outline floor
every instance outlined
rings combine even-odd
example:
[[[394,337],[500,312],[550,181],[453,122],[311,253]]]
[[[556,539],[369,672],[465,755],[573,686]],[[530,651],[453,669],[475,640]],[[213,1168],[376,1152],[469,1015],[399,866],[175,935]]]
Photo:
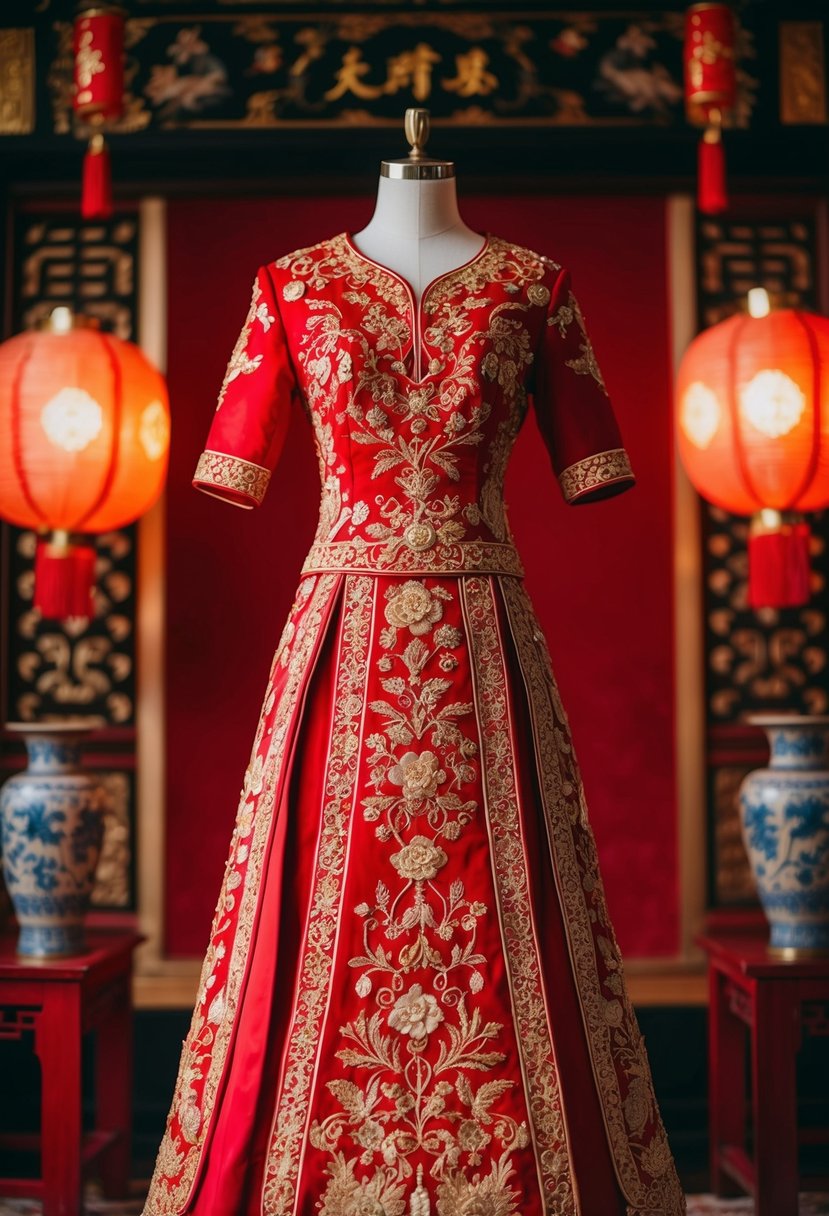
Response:
[[[688,1216],[750,1216],[754,1212],[752,1199],[718,1200],[710,1195],[694,1195],[688,1197]],[[119,1203],[106,1202],[95,1196],[93,1191],[88,1192],[84,1213],[88,1216],[140,1216],[143,1205],[143,1192],[146,1185],[135,1184],[135,1199]],[[40,1203],[28,1200],[4,1200],[0,1197],[0,1216],[38,1216],[41,1211]],[[829,1195],[801,1194],[800,1216],[829,1216]]]

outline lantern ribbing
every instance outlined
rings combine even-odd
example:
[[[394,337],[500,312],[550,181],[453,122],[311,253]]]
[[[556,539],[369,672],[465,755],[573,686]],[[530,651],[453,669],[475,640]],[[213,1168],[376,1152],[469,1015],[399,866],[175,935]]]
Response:
[[[120,441],[120,430],[122,411],[122,380],[119,366],[106,336],[100,334],[96,335],[102,344],[107,356],[113,379],[111,406],[113,422],[111,433],[109,460],[99,493],[93,504],[78,518],[74,525],[75,529],[81,531],[85,523],[92,519],[106,499],[114,480],[117,463],[118,448]]]
[[[821,428],[821,364],[820,353],[814,333],[800,310],[793,310],[794,317],[802,327],[806,336],[812,358],[813,441],[808,467],[797,493],[793,495],[788,509],[795,509],[795,505],[802,499],[811,487],[819,464]]]
[[[736,464],[743,482],[746,493],[754,499],[757,508],[762,507],[762,498],[759,494],[750,474],[743,440],[741,419],[737,401],[736,367],[737,363],[737,347],[741,336],[749,319],[744,317],[739,319],[733,327],[728,348],[727,373],[727,388],[728,406],[732,422],[732,439]]]
[[[829,507],[829,422],[820,397],[824,390],[823,361],[829,358],[829,319],[797,310],[780,308],[760,317],[733,316],[703,332],[689,345],[680,365],[677,384],[678,443],[681,457],[693,485],[706,499],[737,515],[751,515],[749,599],[754,607],[784,607],[806,603],[809,590],[809,530],[800,513]]]
[[[94,565],[92,534],[128,525],[152,506],[164,484],[169,443],[169,414],[165,381],[134,344],[103,334],[79,318],[67,329],[28,331],[0,344],[0,514],[18,526],[36,530],[39,536],[36,559],[35,604],[46,616],[90,615],[90,580]]]
[[[21,388],[25,369],[32,355],[32,343],[26,350],[15,371],[10,394],[11,415],[12,457],[22,493],[34,514],[45,523],[46,517],[34,498],[26,474],[22,457],[21,426]]]

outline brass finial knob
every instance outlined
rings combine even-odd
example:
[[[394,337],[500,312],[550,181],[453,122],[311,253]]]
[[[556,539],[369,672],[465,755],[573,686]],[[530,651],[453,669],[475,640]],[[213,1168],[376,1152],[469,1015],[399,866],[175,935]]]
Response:
[[[404,128],[406,137],[410,144],[409,159],[415,161],[423,160],[425,153],[425,148],[430,132],[430,117],[428,109],[415,107],[405,109]]]
[[[411,146],[408,157],[381,161],[381,176],[393,179],[425,181],[450,178],[456,176],[453,162],[429,157],[425,151],[430,132],[430,114],[426,108],[412,107],[405,110],[404,127],[405,134]]]

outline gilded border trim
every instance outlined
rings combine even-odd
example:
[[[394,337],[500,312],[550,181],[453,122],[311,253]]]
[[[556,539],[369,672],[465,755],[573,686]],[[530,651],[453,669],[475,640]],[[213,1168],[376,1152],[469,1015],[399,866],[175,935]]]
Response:
[[[198,489],[211,493],[206,487],[213,486],[217,488],[231,489],[248,497],[257,505],[261,505],[272,474],[267,468],[235,456],[206,449],[199,458],[193,478],[193,485]]]
[[[569,732],[568,718],[560,700],[546,643],[523,584],[507,578],[500,583],[528,701],[539,782],[552,864],[598,1093],[605,1118],[609,1144],[620,1185],[630,1206],[627,1216],[684,1216],[686,1206],[653,1090],[648,1058],[625,984],[622,960],[608,912],[580,775]]]
[[[210,941],[201,970],[197,1000],[181,1055],[174,1095],[142,1216],[173,1216],[185,1210],[198,1174],[234,1028],[237,1008],[246,980],[251,938],[256,924],[261,876],[270,842],[274,808],[281,790],[296,711],[316,663],[336,597],[337,575],[325,575],[302,582],[275,654],[239,805],[211,930]]]
[[[437,544],[431,549],[416,551],[403,543],[391,552],[388,542],[341,542],[316,543],[311,547],[303,566],[303,572],[320,571],[351,571],[356,573],[421,575],[455,573],[495,573],[523,577],[524,569],[518,552],[512,544],[482,541],[462,541],[451,544]]]
[[[482,746],[482,780],[493,878],[517,1042],[545,1210],[565,1216],[575,1216],[577,1211],[558,1075],[541,972],[518,803],[515,756],[510,732],[507,679],[491,580],[475,577],[461,580],[463,608],[469,642],[473,692]]]
[[[565,499],[568,503],[597,488],[619,480],[636,480],[625,448],[617,448],[594,454],[570,465],[559,474],[559,482]]]
[[[318,1053],[328,1012],[341,914],[346,863],[360,755],[359,726],[366,700],[376,580],[366,577],[346,576],[337,662],[337,680],[334,717],[324,782],[325,802],[321,809],[321,826],[302,957],[299,967],[299,986],[285,1048],[284,1069],[277,1094],[265,1164],[261,1201],[263,1213],[291,1213],[296,1203],[296,1187],[316,1077]]]

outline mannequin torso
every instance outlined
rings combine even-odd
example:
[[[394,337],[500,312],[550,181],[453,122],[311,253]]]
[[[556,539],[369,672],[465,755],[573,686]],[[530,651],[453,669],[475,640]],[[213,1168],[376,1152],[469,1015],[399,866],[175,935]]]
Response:
[[[483,246],[484,237],[470,229],[463,221],[458,210],[454,177],[432,180],[388,178],[384,176],[380,178],[375,210],[367,226],[351,237],[359,252],[402,277],[410,286],[417,303],[425,288],[435,279],[473,259]]]

